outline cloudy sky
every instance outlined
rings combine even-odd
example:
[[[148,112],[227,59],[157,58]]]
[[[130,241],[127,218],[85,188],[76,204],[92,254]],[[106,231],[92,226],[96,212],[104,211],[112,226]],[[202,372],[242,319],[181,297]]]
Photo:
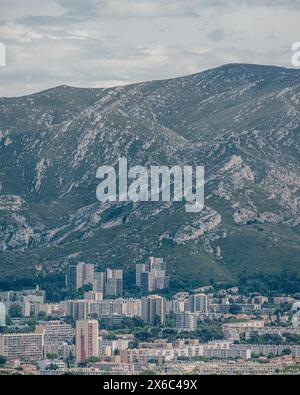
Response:
[[[291,67],[291,44],[300,40],[300,0],[42,0],[0,0],[0,42],[5,43],[7,55],[7,67],[0,67],[0,96],[17,96],[31,93],[62,84],[86,87],[105,87],[147,80],[175,77],[197,72],[226,63],[241,62],[280,65]]]

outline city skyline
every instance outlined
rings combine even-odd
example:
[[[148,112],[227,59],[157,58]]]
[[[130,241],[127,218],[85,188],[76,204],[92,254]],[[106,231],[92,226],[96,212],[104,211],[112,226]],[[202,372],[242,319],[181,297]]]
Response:
[[[0,0],[0,376],[33,376],[97,376],[96,390],[189,390],[202,388],[202,375],[300,375],[300,69],[300,0],[25,0]],[[93,389],[87,382],[66,378],[71,386]]]
[[[71,299],[63,299],[55,303],[47,302],[47,293],[42,289],[0,292],[1,314],[7,310],[6,323],[0,331],[0,372],[17,369],[24,374],[53,375],[76,374],[144,374],[143,372],[178,374],[183,367],[184,373],[209,374],[282,374],[293,367],[295,374],[300,374],[300,349],[299,304],[300,294],[290,295],[278,293],[271,297],[259,292],[240,291],[239,287],[215,288],[210,284],[188,292],[177,292],[168,297],[154,293],[134,298],[103,298],[103,292],[87,290]],[[166,265],[163,258],[150,257],[148,264],[154,271]],[[94,277],[79,262],[78,281],[82,284],[88,272],[92,281]],[[269,361],[267,365],[261,363],[266,357]],[[3,359],[6,367],[1,367]]]

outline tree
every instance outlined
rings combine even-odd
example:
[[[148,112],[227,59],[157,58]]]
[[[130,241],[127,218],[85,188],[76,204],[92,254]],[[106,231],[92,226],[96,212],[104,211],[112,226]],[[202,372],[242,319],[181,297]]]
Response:
[[[8,313],[6,316],[6,324],[7,326],[11,326],[13,322],[12,321],[11,317]]]
[[[101,360],[100,357],[96,356],[91,356],[86,360],[87,364],[91,363],[95,363],[100,361]]]
[[[153,338],[157,338],[161,336],[160,335],[161,329],[159,327],[153,326],[155,327],[152,327],[149,331],[151,335]]]
[[[194,333],[196,338],[203,342],[207,342],[213,340],[219,340],[223,338],[223,335],[222,326],[219,322],[209,321],[207,322],[200,322],[198,323],[198,327]]]
[[[71,353],[73,352],[69,352],[69,355],[66,361],[67,363],[68,368],[70,368],[74,366],[75,359],[73,354]]]
[[[162,338],[167,339],[168,339],[169,342],[174,342],[176,339],[177,334],[177,330],[172,328],[164,328],[162,331],[161,336]]]
[[[139,342],[137,340],[134,340],[130,341],[128,345],[128,349],[133,349],[138,348]]]
[[[30,331],[35,331],[37,322],[35,316],[31,316],[27,321],[27,325]]]
[[[158,359],[154,357],[150,357],[149,359],[148,357],[148,363],[155,364],[159,363],[158,362]]]
[[[8,313],[10,317],[15,318],[21,318],[23,317],[22,308],[21,306],[16,304],[12,304],[9,308]]]
[[[300,335],[296,334],[288,333],[284,333],[284,335],[283,335],[285,339],[285,344],[291,344],[300,345]]]
[[[37,315],[37,319],[39,320],[43,320],[43,321],[47,319],[47,316],[45,312],[44,311],[40,311]]]
[[[170,312],[170,314],[166,315],[166,320],[165,325],[166,327],[175,328],[176,326],[176,316],[174,312]]]
[[[58,370],[59,369],[58,365],[57,365],[53,363],[49,364],[45,369],[46,370]]]
[[[157,315],[155,315],[154,318],[153,322],[153,326],[160,326],[161,324],[161,320],[159,316]]]
[[[7,360],[6,359],[4,356],[0,355],[0,366],[2,366],[2,368],[5,364]]]
[[[151,340],[152,336],[148,331],[143,330],[135,333],[135,338],[139,340],[140,341],[147,341]]]
[[[78,290],[78,293],[82,295],[83,295],[84,292],[87,292],[92,290],[92,284],[88,283],[90,284],[84,284],[83,287]]]
[[[229,312],[234,315],[235,315],[241,312],[241,310],[240,306],[239,306],[235,304],[234,304],[230,306]]]
[[[156,375],[156,372],[152,370],[145,370],[141,372],[140,371],[139,375],[152,375],[150,376]]]
[[[78,364],[79,367],[86,367],[90,364],[92,363],[96,363],[100,361],[101,359],[100,357],[94,356],[90,356],[90,357],[83,361]]]
[[[57,357],[57,354],[51,353],[47,353],[47,356],[46,354],[47,359],[48,359],[52,360],[57,359],[58,355]]]

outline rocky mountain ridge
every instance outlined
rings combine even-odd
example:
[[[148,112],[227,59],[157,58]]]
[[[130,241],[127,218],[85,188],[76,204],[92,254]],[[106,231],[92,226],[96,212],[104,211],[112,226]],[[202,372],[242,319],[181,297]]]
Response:
[[[108,264],[132,268],[134,263],[143,261],[151,254],[163,255],[169,263],[174,276],[195,278],[199,281],[233,279],[243,273],[277,272],[285,268],[291,271],[300,271],[299,258],[300,242],[300,160],[300,71],[269,66],[231,64],[190,76],[162,81],[155,81],[108,89],[86,89],[63,86],[25,97],[0,99],[0,251],[0,276],[31,275],[60,271],[70,258],[93,262],[102,267]],[[119,157],[127,157],[130,165],[204,165],[206,173],[205,208],[201,213],[185,213],[184,204],[176,202],[120,203],[100,204],[96,199],[96,170],[101,164],[115,165]]]

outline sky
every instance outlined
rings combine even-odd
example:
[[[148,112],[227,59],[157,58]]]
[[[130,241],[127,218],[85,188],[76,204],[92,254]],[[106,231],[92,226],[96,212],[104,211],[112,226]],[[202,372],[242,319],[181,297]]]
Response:
[[[0,0],[0,43],[4,44],[6,49],[6,67],[0,67],[0,96],[19,96],[39,91],[63,84],[81,87],[107,87],[149,80],[171,78],[195,73],[224,64],[238,62],[277,65],[291,67],[292,43],[300,41],[300,0],[42,0]]]

